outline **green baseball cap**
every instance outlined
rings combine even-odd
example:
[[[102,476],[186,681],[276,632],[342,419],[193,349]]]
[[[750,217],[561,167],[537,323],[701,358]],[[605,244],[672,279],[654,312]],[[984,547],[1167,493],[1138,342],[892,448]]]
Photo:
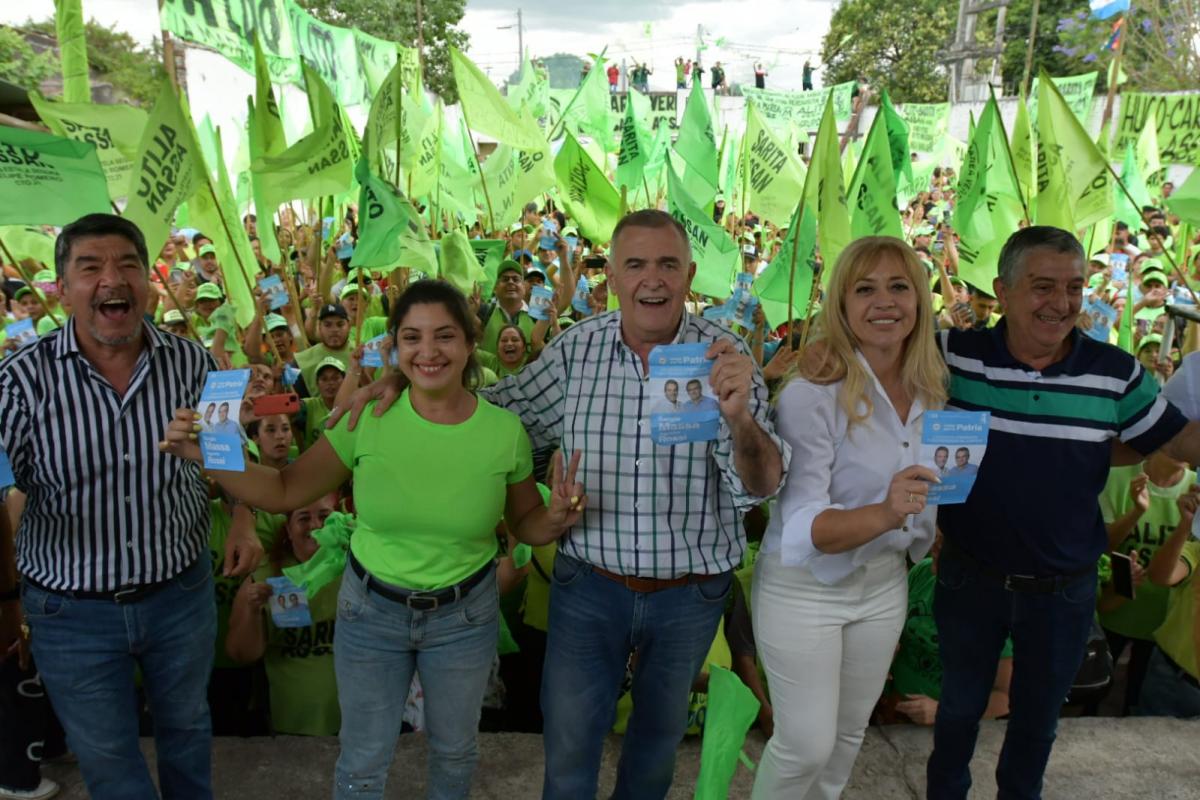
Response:
[[[1145,347],[1151,344],[1159,344],[1161,347],[1162,339],[1162,335],[1150,333],[1143,337],[1136,346],[1135,352],[1138,352]]]
[[[526,269],[517,261],[512,259],[506,259],[500,263],[497,269],[497,276],[508,271],[515,271],[521,274],[523,278]]]
[[[289,325],[287,321],[282,315],[272,313],[265,316],[265,326],[267,331],[272,331],[280,328],[289,329]]]
[[[211,244],[205,244],[200,247],[198,251],[198,256],[202,256],[210,254],[216,255],[216,251],[215,247]]]
[[[1155,267],[1150,269],[1143,269],[1141,276],[1141,280],[1143,284],[1152,280],[1157,280],[1165,286],[1169,283],[1166,273],[1161,269]]]
[[[219,286],[213,282],[209,282],[201,285],[196,291],[195,300],[202,300],[207,299],[214,300],[223,300],[224,296]]]
[[[339,298],[344,299],[349,295],[358,293],[363,289],[358,283],[348,283],[342,290],[339,295]]]
[[[182,312],[177,309],[172,309],[165,312],[163,316],[163,324],[186,324],[186,320]]]
[[[47,269],[36,272],[32,279],[34,283],[57,283],[57,274],[52,270]]]
[[[319,375],[324,368],[331,367],[335,368],[345,375],[347,370],[343,362],[337,358],[332,356],[328,356],[319,362],[313,375]]]

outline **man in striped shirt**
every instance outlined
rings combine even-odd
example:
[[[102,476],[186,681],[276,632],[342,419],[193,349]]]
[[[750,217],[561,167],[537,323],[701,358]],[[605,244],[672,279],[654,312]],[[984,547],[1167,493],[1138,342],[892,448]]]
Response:
[[[934,608],[943,668],[943,683],[935,723],[934,749],[927,766],[928,798],[966,798],[971,782],[969,770],[980,718],[987,705],[1002,647],[1011,633],[1015,652],[1008,727],[996,774],[1001,798],[1040,798],[1043,774],[1053,743],[1060,708],[1082,660],[1095,609],[1096,563],[1108,544],[1097,500],[1111,463],[1134,463],[1160,447],[1179,460],[1200,461],[1200,429],[1158,394],[1158,384],[1130,354],[1082,335],[1075,329],[1086,278],[1086,260],[1079,242],[1068,231],[1034,226],[1014,233],[1001,251],[994,293],[1004,307],[1005,318],[992,329],[938,333],[951,378],[948,409],[991,412],[989,442],[967,502],[940,506],[938,522],[943,535]]]
[[[575,800],[596,795],[603,742],[614,721],[616,703],[631,651],[637,652],[632,689],[634,708],[624,741],[614,798],[662,798],[671,784],[677,747],[686,729],[689,690],[710,647],[745,546],[741,515],[775,494],[784,481],[791,449],[774,433],[765,384],[743,341],[724,328],[684,311],[695,267],[685,229],[665,212],[646,210],[627,215],[614,230],[607,284],[620,300],[620,310],[581,321],[553,340],[536,361],[481,394],[520,416],[536,449],[583,453],[578,475],[589,496],[583,519],[562,538],[554,566],[542,691],[546,761],[542,798]],[[722,413],[718,439],[660,447],[651,440],[650,408],[662,398],[648,386],[648,353],[659,344],[706,342],[713,365],[709,381]],[[396,390],[379,387],[371,391],[388,399]],[[365,391],[355,404],[360,408],[368,398]]]
[[[216,622],[208,550],[208,488],[195,465],[160,452],[157,444],[176,408],[195,407],[213,359],[196,343],[155,329],[143,316],[149,290],[147,246],[138,227],[119,217],[94,213],[65,226],[55,245],[58,281],[73,315],[66,325],[0,362],[0,444],[11,460],[17,488],[27,497],[17,536],[17,570],[24,576],[20,604],[30,631],[30,648],[93,798],[119,800],[157,796],[139,749],[134,675],[139,666],[154,722],[160,787],[167,797],[211,797],[211,737],[206,692],[213,657]],[[253,571],[263,551],[254,536],[236,538],[226,550],[231,575]],[[0,611],[5,617],[20,612],[6,604]]]

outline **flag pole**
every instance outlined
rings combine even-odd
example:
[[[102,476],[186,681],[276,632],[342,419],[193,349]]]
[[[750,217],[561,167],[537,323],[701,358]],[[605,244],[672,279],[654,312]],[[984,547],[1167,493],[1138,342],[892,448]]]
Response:
[[[1025,221],[1027,225],[1031,225],[1032,221],[1026,201],[1025,194],[1021,189],[1021,183],[1015,171],[1015,163],[1009,140],[1008,134],[1005,128],[1002,116],[997,105],[997,109],[996,117],[998,121],[1004,143],[1011,175],[1017,189],[1017,193],[1021,201]],[[994,89],[989,83],[989,93],[993,101],[995,100]]]
[[[469,141],[472,143],[472,154],[478,170],[482,189],[487,207],[489,222],[489,231],[494,233],[495,229],[494,216],[489,194],[487,189],[486,182],[481,163],[478,156],[478,146],[470,132],[470,124],[466,109],[466,104],[460,104],[463,117],[463,121]]]
[[[63,328],[63,323],[59,321],[49,306],[41,292],[37,290],[32,279],[27,272],[25,266],[15,259],[4,242],[0,238],[0,249],[9,262],[13,264],[20,273],[22,278],[30,289],[47,315],[55,324],[59,328]]]
[[[789,230],[788,235],[794,236],[790,261],[787,305],[789,318],[788,323],[788,345],[791,346],[794,332],[794,308],[795,274],[801,224],[803,218],[805,198],[802,193],[798,210],[794,215],[796,230]]]
[[[1117,41],[1115,47],[1115,54],[1111,67],[1112,73],[1110,77],[1107,94],[1106,103],[1101,122],[1101,131],[1110,122],[1120,74],[1120,66],[1123,54],[1129,13],[1127,10],[1118,21]],[[1106,151],[1108,148],[1108,142],[1106,142]]]

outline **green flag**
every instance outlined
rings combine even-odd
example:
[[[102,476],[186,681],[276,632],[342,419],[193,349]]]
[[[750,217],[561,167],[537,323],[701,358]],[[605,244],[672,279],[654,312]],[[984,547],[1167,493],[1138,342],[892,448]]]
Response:
[[[803,191],[804,201],[816,214],[821,255],[825,267],[822,271],[822,281],[825,286],[839,254],[851,240],[851,229],[841,170],[837,125],[833,110],[832,92],[827,100],[813,150],[813,157],[807,174]]]
[[[89,68],[84,21],[80,0],[55,0],[55,24],[63,78],[63,101],[67,103],[91,103]]]
[[[359,238],[351,259],[351,265],[386,270],[396,267],[410,267],[430,275],[438,274],[437,261],[433,246],[419,216],[405,197],[388,183],[371,172],[365,158],[360,158],[356,168],[356,177],[360,187],[359,208]]]
[[[1165,202],[1167,209],[1173,214],[1195,227],[1200,227],[1200,167],[1194,169],[1186,180],[1180,185],[1176,189]]]
[[[149,253],[157,255],[170,233],[170,226],[175,210],[207,180],[206,167],[190,120],[184,111],[169,79],[164,76],[155,105],[150,114],[134,165],[126,206],[123,215],[141,228]]]
[[[887,121],[877,114],[868,133],[863,152],[852,179],[847,199],[851,209],[851,235],[854,239],[865,236],[891,236],[903,239],[901,220],[895,205],[896,189],[896,174],[892,162],[892,151],[887,131]]]
[[[470,296],[474,289],[475,285],[484,283],[487,277],[478,260],[465,232],[460,228],[452,231],[440,240],[441,277],[452,284],[465,295]]]
[[[251,164],[251,171],[259,174],[262,190],[271,209],[288,200],[336,195],[347,190],[351,184],[351,153],[342,112],[333,94],[319,76],[304,63],[303,69],[310,88],[315,96],[309,97],[314,120],[314,131],[277,155],[263,155]]]
[[[1001,122],[999,109],[993,96],[989,100],[980,117],[964,163],[962,188],[953,218],[953,227],[959,235],[959,276],[973,286],[990,295],[996,275],[1000,250],[1011,234],[1016,231],[1022,218],[1021,191],[1008,155],[1008,146]]]
[[[580,85],[575,103],[579,111],[578,124],[581,132],[593,138],[605,153],[613,151],[616,143],[613,133],[614,125],[611,114],[610,92],[608,88],[604,65],[606,61],[602,55],[596,57],[591,69]]]
[[[1013,165],[1026,203],[1031,205],[1036,196],[1037,174],[1036,142],[1031,128],[1028,110],[1023,87],[1018,98],[1017,112],[1011,136],[1011,146]]]
[[[1161,199],[1162,171],[1157,138],[1156,125],[1145,124],[1138,138],[1136,147],[1137,165],[1150,196],[1156,199]]]
[[[812,291],[817,235],[816,217],[812,210],[798,204],[789,224],[787,234],[777,255],[754,281],[753,292],[759,299],[768,322],[773,328],[795,319],[804,319]],[[788,307],[789,284],[793,289],[792,308]],[[793,268],[796,275],[792,279]]]
[[[1047,182],[1050,198],[1038,204],[1039,215],[1043,214],[1046,205],[1055,205],[1064,199],[1071,218],[1071,226],[1064,229],[1075,231],[1113,213],[1112,182],[1107,162],[1044,70],[1038,85],[1039,98],[1037,123],[1039,139],[1038,148],[1039,170],[1038,192],[1039,198],[1043,195],[1043,180]],[[1047,178],[1043,178],[1043,160],[1046,166]],[[1054,211],[1049,216],[1062,213]]]
[[[506,103],[496,88],[477,67],[458,48],[450,47],[450,58],[463,112],[468,117],[471,128],[507,144],[524,149],[538,149],[544,142],[544,137],[532,117],[519,117]]]
[[[211,187],[218,203],[214,210],[218,210],[224,222],[210,219],[205,229],[212,237],[222,269],[227,300],[233,307],[238,325],[244,328],[250,325],[257,313],[255,300],[252,293],[258,273],[258,265],[248,235],[240,219],[227,169],[223,157],[217,160],[217,180]],[[211,199],[203,185],[195,197]],[[217,134],[218,153],[223,153],[219,128]]]
[[[0,186],[4,187],[4,200],[0,207],[0,224],[37,224],[64,225],[86,214],[110,210],[108,188],[95,145],[29,130],[0,126]]]
[[[1120,186],[1114,185],[1115,217],[1129,226],[1135,234],[1143,228],[1142,209],[1153,204],[1142,176],[1132,143],[1127,142],[1122,167],[1121,180],[1133,200],[1132,204]]]
[[[726,800],[747,732],[759,712],[760,703],[749,688],[730,670],[711,664],[709,672],[708,701],[703,733],[700,771],[697,778],[695,800]]]
[[[470,243],[476,257],[485,277],[480,283],[481,297],[491,297],[498,272],[498,268],[504,257],[508,242],[502,239],[472,239]]]
[[[730,296],[734,273],[739,261],[739,246],[722,227],[712,221],[712,216],[697,206],[672,167],[668,164],[668,210],[683,226],[687,232],[692,252],[692,258],[696,265],[696,273],[691,285],[692,290],[706,296],[723,299]]]
[[[523,59],[520,83],[510,84],[506,98],[509,105],[520,116],[528,115],[537,118],[546,116],[549,103],[549,86],[546,76],[532,67],[527,50]]]
[[[248,170],[239,173],[239,190],[244,177],[249,179],[249,189],[253,199],[256,212],[263,227],[259,230],[264,234],[259,237],[262,253],[271,263],[281,263],[282,257],[274,231],[274,215],[277,208],[270,205],[270,201],[263,192],[260,175]],[[248,113],[247,122],[250,160],[252,161],[262,156],[263,152],[261,125],[261,118],[254,100],[247,96]]]
[[[260,155],[277,155],[285,150],[287,146],[282,117],[274,93],[268,68],[256,33],[254,37],[256,87],[255,92],[255,108],[258,113],[257,123],[261,146]]]
[[[802,192],[805,176],[791,155],[762,117],[751,100],[746,107],[746,131],[743,150],[744,164],[743,187],[746,193],[743,201],[747,207],[777,225],[790,218]]]
[[[900,179],[901,175],[906,175],[911,181],[912,171],[909,143],[909,128],[904,118],[896,109],[891,101],[886,88],[881,92],[880,105],[880,112],[884,119],[886,133],[893,170],[893,187]]]
[[[574,136],[568,131],[561,148],[554,161],[554,171],[564,207],[571,218],[575,219],[581,234],[595,243],[608,242],[619,219],[620,205],[620,196],[600,168],[581,146]]]
[[[134,106],[122,104],[104,105],[89,103],[64,103],[47,100],[35,91],[30,91],[29,98],[39,116],[56,136],[94,144],[107,182],[110,199],[116,200],[124,197],[129,187],[135,156],[149,117],[145,111]]]
[[[694,82],[685,107],[677,138],[674,145],[674,151],[686,166],[683,185],[698,207],[709,207],[718,191],[719,179],[719,156],[707,103],[699,83]]]
[[[406,187],[411,197],[424,197],[436,192],[436,187],[441,168],[442,132],[444,121],[443,103],[438,99],[423,130],[418,141],[418,152],[415,163],[407,175],[410,185]]]
[[[638,105],[633,98],[640,98],[641,102],[649,103],[640,92],[628,92],[621,128],[620,145],[616,175],[616,188],[626,187],[630,197],[647,185],[645,180],[651,142],[642,120],[647,117],[638,111]],[[653,202],[653,198],[648,198],[647,203]]]
[[[16,260],[31,259],[40,263],[44,269],[54,269],[55,265],[54,255],[55,237],[44,232],[40,227],[29,225],[15,225],[11,226],[0,226],[0,239]]]

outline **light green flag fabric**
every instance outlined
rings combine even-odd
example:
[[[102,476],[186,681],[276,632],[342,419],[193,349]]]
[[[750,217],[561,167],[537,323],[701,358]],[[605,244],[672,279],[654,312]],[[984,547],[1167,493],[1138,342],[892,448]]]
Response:
[[[847,198],[851,212],[851,235],[854,239],[865,236],[891,236],[903,239],[901,220],[895,205],[896,189],[896,173],[893,167],[886,121],[877,113],[868,134],[862,155],[856,167]]]
[[[303,199],[340,194],[350,188],[352,175],[351,151],[343,114],[332,92],[322,79],[306,65],[302,65],[313,96],[309,98],[314,120],[314,131],[277,155],[264,155],[251,163],[251,171],[259,174],[262,190],[270,207],[295,199]]]
[[[712,216],[697,206],[672,167],[668,166],[668,210],[683,226],[687,233],[696,267],[696,272],[691,286],[692,290],[702,295],[722,299],[730,296],[734,274],[739,262],[739,249],[737,244],[721,226],[712,222]]]
[[[569,216],[576,221],[581,234],[596,244],[608,242],[619,219],[620,209],[620,196],[600,168],[587,153],[572,134],[568,131],[561,148],[554,161],[554,170],[562,201]]]
[[[271,82],[268,68],[257,35],[254,39],[255,55],[255,106],[259,113],[258,122],[262,155],[276,155],[286,150],[287,144],[282,117]]]
[[[529,116],[540,118],[546,115],[549,104],[549,86],[547,77],[533,67],[527,51],[523,57],[521,79],[518,83],[510,85],[506,98],[509,105],[520,116]]]
[[[484,283],[487,277],[478,260],[465,232],[460,228],[452,231],[440,240],[441,277],[450,283],[465,295],[470,296],[474,289],[475,285]]]
[[[1168,211],[1195,227],[1200,227],[1200,168],[1195,168],[1183,183],[1182,182],[1165,202]]]
[[[730,670],[711,664],[709,669],[708,700],[702,740],[701,763],[696,785],[695,800],[726,800],[746,736],[760,709],[760,703],[749,688]]]
[[[208,178],[204,161],[190,119],[185,112],[169,79],[163,76],[156,104],[150,114],[136,157],[123,216],[137,224],[145,237],[148,252],[156,257],[169,235],[171,222],[176,209],[196,191]]]
[[[243,328],[250,325],[257,313],[255,300],[252,291],[256,284],[258,266],[248,235],[238,213],[235,199],[227,169],[223,158],[216,163],[217,179],[213,186],[221,216],[225,224],[208,224],[204,231],[212,235],[224,278],[227,301],[234,306],[236,322]],[[218,152],[222,152],[220,130],[217,134]],[[203,197],[207,194],[202,187],[197,196]]]
[[[710,207],[718,191],[719,177],[719,156],[707,102],[699,83],[694,83],[687,100],[678,135],[673,150],[686,165],[683,177],[683,186],[697,206],[704,208]]]
[[[1156,201],[1161,199],[1162,184],[1163,176],[1156,131],[1156,125],[1145,124],[1138,138],[1136,148],[1137,165],[1150,196]]]
[[[503,261],[508,242],[502,239],[472,239],[470,243],[473,251],[484,274],[484,279],[480,282],[481,296],[486,298],[491,296],[497,277],[499,264]]]
[[[135,156],[148,119],[147,111],[125,104],[105,105],[89,103],[66,103],[47,100],[35,91],[30,91],[29,98],[39,116],[56,136],[94,144],[108,185],[109,198],[115,201],[124,197],[129,187]]]
[[[1017,112],[1011,135],[1011,146],[1013,165],[1026,203],[1031,206],[1036,196],[1037,176],[1037,166],[1036,143],[1031,126],[1025,94],[1022,87],[1018,100]]]
[[[893,186],[899,181],[902,175],[912,178],[912,169],[909,140],[909,128],[904,118],[896,109],[891,101],[886,88],[881,92],[880,107],[880,113],[883,117],[893,170]]]
[[[544,143],[544,136],[531,116],[520,117],[507,105],[497,89],[469,58],[456,48],[450,47],[450,60],[463,111],[472,129],[515,147],[526,149],[536,149]]]
[[[639,112],[637,98],[644,103],[649,103],[640,92],[629,92],[621,125],[620,144],[616,173],[616,188],[626,187],[629,198],[634,196],[639,190],[645,192],[646,180],[646,171],[650,156],[651,138],[643,123],[645,115]],[[653,198],[648,198],[647,203],[653,202]]]
[[[820,250],[825,267],[822,271],[822,284],[826,285],[839,254],[851,241],[850,222],[841,171],[837,124],[833,112],[832,92],[827,100],[813,150],[813,157],[807,174],[803,193],[806,206],[816,212]]]
[[[0,185],[3,189],[3,201],[0,205],[0,224],[35,224],[64,225],[88,213],[110,211],[108,187],[95,145],[35,131],[0,126]]]
[[[1113,213],[1112,181],[1107,162],[1044,70],[1038,85],[1039,102],[1038,109],[1039,161],[1046,160],[1051,184],[1061,183],[1061,190],[1052,190],[1048,203],[1054,203],[1058,196],[1065,196],[1074,227],[1065,228],[1072,231],[1088,226]],[[1039,162],[1039,197],[1042,193],[1042,166]],[[1039,215],[1045,203],[1039,202]]]
[[[1115,217],[1128,225],[1133,232],[1139,232],[1144,226],[1142,215],[1142,208],[1153,204],[1139,167],[1132,143],[1127,143],[1125,150],[1121,173],[1121,181],[1132,197],[1132,203],[1119,186],[1114,185]]]
[[[996,276],[1000,250],[1012,232],[1016,231],[1023,214],[1019,187],[1008,154],[1008,149],[998,107],[993,96],[984,108],[970,143],[960,183],[961,191],[953,220],[953,227],[959,235],[959,277],[986,293],[991,294],[993,281]]]
[[[761,116],[754,103],[750,101],[746,106],[746,130],[743,153],[745,163],[742,183],[745,193],[743,200],[747,209],[751,210],[777,225],[790,218],[803,189],[805,175],[802,167],[798,168],[794,158]]]
[[[438,275],[438,264],[433,246],[419,216],[405,197],[384,180],[372,173],[365,158],[360,158],[356,168],[356,176],[360,187],[359,208],[359,238],[351,259],[351,265],[383,270],[399,267],[410,267],[430,275]]]
[[[55,23],[63,80],[63,101],[67,103],[91,103],[91,98],[88,55],[86,43],[84,19],[80,0],[55,0]]]
[[[793,214],[785,239],[777,255],[754,281],[753,292],[759,299],[768,322],[774,328],[793,319],[804,319],[812,290],[817,239],[816,215],[810,209],[799,204]],[[789,310],[788,301],[789,284],[793,287],[792,305]]]
[[[32,259],[42,264],[44,269],[54,269],[54,257],[55,237],[44,232],[40,227],[29,225],[14,225],[12,226],[0,226],[0,239],[16,260]]]
[[[615,125],[611,112],[610,94],[605,73],[605,59],[601,56],[597,56],[588,75],[582,80],[575,103],[579,111],[578,123],[581,131],[594,139],[605,153],[614,151],[616,147],[616,140],[613,132]]]
[[[273,234],[274,215],[278,207],[271,205],[271,200],[265,193],[262,186],[261,175],[247,169],[238,173],[239,191],[242,187],[243,179],[248,179],[250,192],[259,221],[260,244],[263,255],[273,263],[280,263],[283,258],[276,238]],[[269,114],[260,114],[255,101],[248,97],[247,102],[248,108],[247,127],[250,162],[260,158],[264,153],[263,135],[261,127],[263,120]]]

